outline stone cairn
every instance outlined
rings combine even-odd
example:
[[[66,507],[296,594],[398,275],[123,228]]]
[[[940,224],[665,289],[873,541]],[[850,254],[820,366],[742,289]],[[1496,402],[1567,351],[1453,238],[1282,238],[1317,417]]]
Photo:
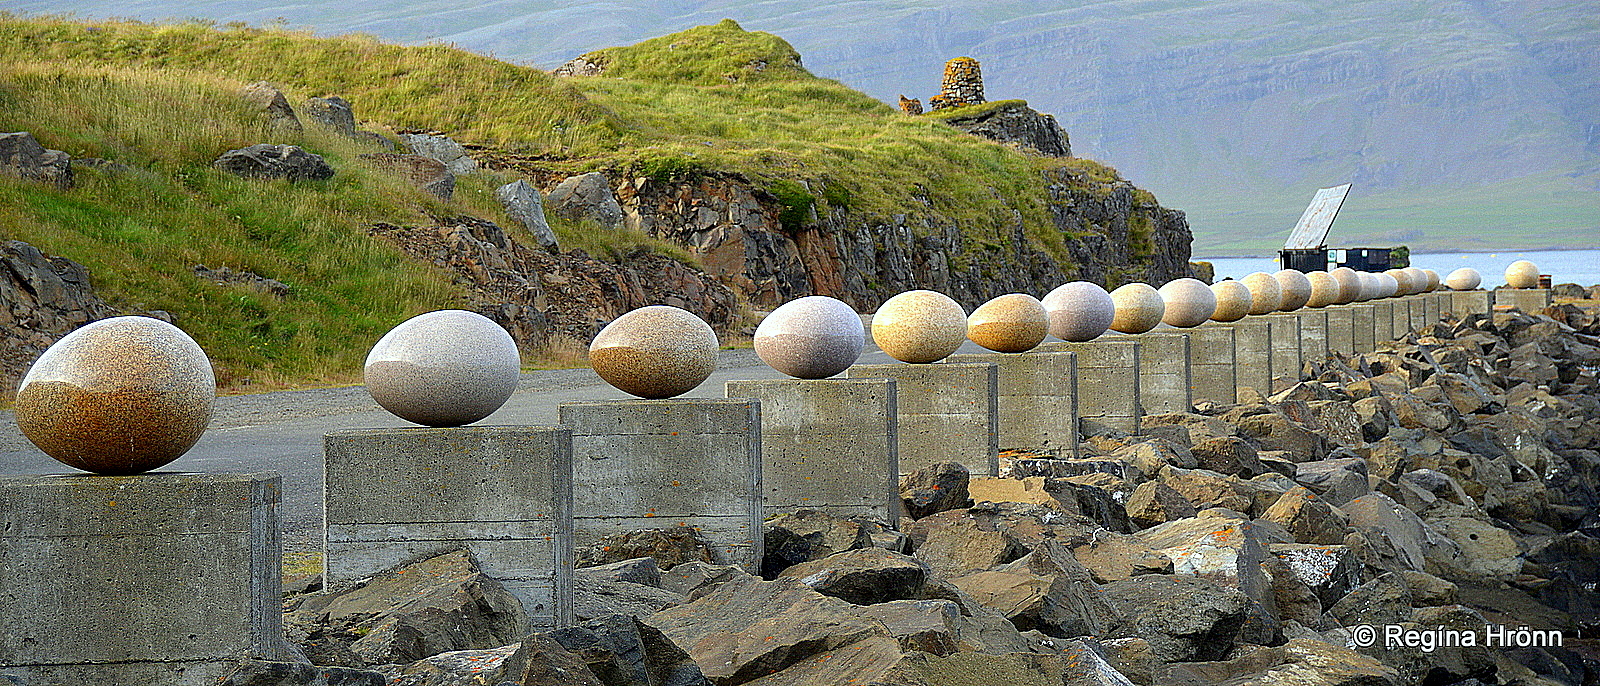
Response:
[[[986,103],[980,66],[977,60],[969,57],[958,57],[947,62],[945,66],[940,94],[930,99],[929,104],[932,110],[936,111],[968,105]]]

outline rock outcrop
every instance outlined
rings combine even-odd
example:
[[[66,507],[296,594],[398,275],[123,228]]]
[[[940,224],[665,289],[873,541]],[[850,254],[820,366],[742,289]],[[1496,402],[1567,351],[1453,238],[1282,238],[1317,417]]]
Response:
[[[28,132],[0,133],[0,174],[52,184],[63,189],[70,188],[72,184],[71,158],[66,152],[46,149]]]
[[[269,179],[284,179],[289,181],[320,180],[333,177],[334,171],[321,156],[306,151],[298,146],[263,143],[225,152],[213,164],[216,168],[246,178]]]
[[[1023,101],[1004,101],[969,115],[950,116],[942,119],[946,124],[965,132],[1014,146],[1020,149],[1051,157],[1071,157],[1070,138],[1053,115],[1036,111]]]
[[[118,315],[119,311],[99,298],[90,286],[88,270],[82,265],[67,258],[48,256],[30,244],[12,240],[0,247],[0,395],[10,396],[25,371],[40,354],[62,336],[87,323]]]

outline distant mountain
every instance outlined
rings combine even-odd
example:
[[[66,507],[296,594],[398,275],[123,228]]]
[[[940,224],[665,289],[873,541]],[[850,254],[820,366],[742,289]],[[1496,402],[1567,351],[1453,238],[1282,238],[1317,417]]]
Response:
[[[26,0],[9,3],[14,11],[155,19],[191,17],[312,27],[320,33],[365,32],[403,42],[448,41],[471,50],[549,68],[591,49],[624,44],[731,16],[750,30],[770,31],[794,43],[810,69],[890,102],[900,93],[925,99],[937,90],[943,60],[965,54],[982,61],[990,99],[1019,98],[1056,115],[1071,135],[1074,152],[1114,166],[1172,206],[1188,209],[1198,253],[1265,251],[1278,246],[1316,187],[1348,182],[1356,185],[1332,239],[1337,244],[1405,242],[1422,249],[1600,246],[1600,14],[1591,0],[1466,0],[1450,3],[1391,0],[1348,0],[1342,4],[1281,0],[1126,0],[1040,3],[1034,0],[821,0],[805,4],[725,0],[647,2],[550,0],[537,6],[501,0],[469,5],[428,0],[399,3],[364,1],[270,6],[239,0],[196,3]]]

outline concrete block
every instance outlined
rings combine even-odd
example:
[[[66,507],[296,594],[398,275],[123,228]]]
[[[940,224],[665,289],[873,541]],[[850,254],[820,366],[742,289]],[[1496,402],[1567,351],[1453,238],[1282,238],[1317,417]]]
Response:
[[[712,545],[722,564],[738,565],[755,573],[762,558],[761,419],[759,402],[746,399],[679,398],[662,400],[631,400],[563,403],[559,408],[560,425],[572,429],[573,546],[588,546],[607,534],[681,525],[694,528]]]
[[[1395,328],[1394,324],[1396,316],[1394,303],[1391,299],[1369,301],[1369,305],[1373,308],[1374,318],[1374,344],[1395,340]]]
[[[1414,294],[1406,297],[1410,304],[1410,320],[1408,329],[1408,333],[1416,332],[1428,324],[1427,313],[1427,304],[1428,296],[1424,294]]]
[[[892,525],[898,522],[902,509],[898,491],[898,423],[896,381],[889,379],[767,379],[730,381],[726,385],[726,397],[759,399],[762,409],[761,448],[764,510],[768,516],[809,508],[842,517],[869,516]]]
[[[1352,318],[1353,334],[1352,343],[1355,353],[1360,354],[1375,351],[1376,342],[1381,338],[1378,331],[1379,314],[1375,305],[1369,304],[1353,304],[1349,306],[1352,312]]]
[[[1553,303],[1550,289],[1521,289],[1501,288],[1494,291],[1494,304],[1497,309],[1515,309],[1527,314],[1538,313]]]
[[[1234,333],[1235,383],[1236,389],[1251,388],[1264,395],[1269,395],[1271,391],[1272,369],[1272,325],[1269,320],[1258,317],[1248,317],[1229,323],[1209,322],[1199,328],[1228,328]]]
[[[1147,332],[1136,337],[1140,347],[1139,371],[1140,377],[1140,410],[1142,414],[1185,413],[1192,410],[1192,345],[1188,334],[1173,330]]]
[[[1020,354],[990,353],[952,355],[946,362],[956,364],[990,363],[996,368],[998,449],[1019,450],[1065,455],[1076,454],[1078,438],[1076,394],[1078,385],[1075,353],[1068,352],[1029,352]]]
[[[109,684],[211,685],[233,667],[228,661],[242,658],[282,660],[291,655],[282,635],[281,562],[278,511],[281,487],[277,474],[213,474],[153,473],[122,477],[62,475],[0,477],[0,667],[0,678],[13,675],[29,686],[94,683]]]
[[[973,476],[996,476],[998,471],[998,371],[993,363],[946,363],[935,364],[877,364],[852,366],[846,372],[847,378],[890,378],[896,381],[900,473],[908,473],[939,462],[955,462],[963,464]]]
[[[1347,356],[1355,354],[1355,338],[1354,309],[1348,305],[1338,305],[1329,307],[1324,310],[1327,318],[1327,346],[1330,353],[1337,353]]]
[[[1429,326],[1442,320],[1443,313],[1447,308],[1445,301],[1447,294],[1436,292],[1430,292],[1420,296],[1424,303],[1424,326]]]
[[[1302,370],[1301,343],[1301,319],[1294,313],[1281,313],[1260,316],[1272,323],[1271,346],[1272,393],[1287,389],[1300,381]]]
[[[1304,309],[1293,313],[1300,321],[1301,358],[1302,364],[1322,361],[1328,358],[1329,342],[1329,322],[1326,310],[1320,309]]]
[[[1496,301],[1496,292],[1481,290],[1453,291],[1449,293],[1449,314],[1455,318],[1462,319],[1473,314],[1492,314]]]
[[[1141,343],[1131,337],[1105,336],[1088,342],[1052,342],[1039,346],[1041,352],[1073,352],[1077,354],[1077,407],[1080,420],[1090,420],[1130,433],[1138,433],[1142,408]]]
[[[563,626],[572,623],[572,431],[560,427],[468,426],[451,428],[358,429],[332,432],[325,436],[325,583],[330,590],[348,588],[378,572],[412,559],[460,548],[471,550],[485,572],[520,600],[532,624],[539,627]]]
[[[1186,330],[1190,343],[1190,396],[1193,403],[1208,401],[1219,404],[1232,404],[1237,399],[1236,332],[1234,328],[1225,326],[1200,326]]]

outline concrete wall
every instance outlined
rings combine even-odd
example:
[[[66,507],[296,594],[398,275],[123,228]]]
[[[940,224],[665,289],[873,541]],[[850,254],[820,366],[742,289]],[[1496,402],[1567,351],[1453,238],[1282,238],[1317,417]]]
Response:
[[[1236,389],[1251,388],[1264,395],[1270,394],[1272,375],[1272,324],[1270,320],[1257,317],[1247,317],[1238,321],[1229,323],[1209,322],[1200,328],[1218,327],[1231,329],[1234,335],[1235,377]]]
[[[1358,354],[1372,352],[1375,348],[1376,342],[1381,339],[1377,330],[1379,318],[1377,307],[1371,304],[1364,303],[1350,305],[1353,321],[1353,349]]]
[[[759,402],[746,399],[681,398],[662,400],[631,400],[565,403],[559,407],[560,424],[572,430],[573,506],[573,546],[588,546],[609,533],[684,525],[695,529],[713,546],[722,563],[739,565],[756,574],[762,558],[761,417]]]
[[[1492,314],[1496,301],[1496,292],[1481,290],[1453,291],[1449,293],[1449,313],[1456,318],[1464,318],[1472,314]]]
[[[408,428],[335,431],[325,436],[326,585],[333,590],[347,588],[377,572],[412,559],[460,548],[470,549],[486,575],[498,580],[521,601],[534,626],[560,626],[572,622],[572,431],[559,427],[468,426],[453,428]]]
[[[1374,313],[1374,344],[1395,340],[1394,322],[1396,317],[1395,308],[1392,300],[1375,300],[1368,302]]]
[[[1421,296],[1424,302],[1424,322],[1423,326],[1429,326],[1442,320],[1442,314],[1446,307],[1444,303],[1447,294],[1436,292],[1431,292]]]
[[[1077,378],[1077,409],[1080,420],[1089,420],[1131,433],[1137,433],[1141,414],[1142,382],[1140,342],[1129,337],[1106,336],[1092,341],[1046,343],[1037,349],[1042,352],[1076,352]]]
[[[1192,357],[1191,342],[1188,334],[1174,331],[1154,331],[1136,336],[1140,347],[1139,369],[1140,377],[1140,414],[1186,413],[1192,411]]]
[[[1330,353],[1336,352],[1346,356],[1351,356],[1355,354],[1355,336],[1354,311],[1349,305],[1337,305],[1328,307],[1324,311],[1328,322],[1327,331],[1327,346]]]
[[[197,474],[161,473],[121,477],[66,475],[0,477],[0,684],[8,674],[30,686],[99,684],[195,686],[214,684],[234,666],[225,661],[238,658],[284,660],[290,655],[282,636],[281,557],[278,514],[281,486],[276,474]]]
[[[1290,313],[1261,315],[1261,318],[1272,322],[1271,341],[1271,355],[1272,393],[1276,393],[1292,386],[1300,381],[1302,365],[1301,352],[1301,320],[1297,315]]]
[[[889,379],[769,379],[728,381],[725,389],[729,398],[752,398],[762,402],[762,446],[763,508],[768,516],[808,508],[843,517],[866,515],[892,525],[897,524],[902,508],[899,498],[898,435],[896,382]]]
[[[1236,402],[1237,392],[1235,354],[1235,329],[1227,326],[1201,326],[1186,330],[1190,343],[1190,398],[1195,403],[1208,401],[1219,404],[1231,404]]]
[[[1329,342],[1329,323],[1327,311],[1320,309],[1303,309],[1293,313],[1300,321],[1301,358],[1302,364],[1309,362],[1319,362],[1328,358]]]
[[[1427,313],[1427,296],[1423,294],[1414,294],[1406,297],[1410,304],[1410,320],[1408,329],[1408,333],[1413,333],[1420,330],[1428,324]]]
[[[998,447],[1003,450],[1019,450],[1060,455],[1076,454],[1078,439],[1076,392],[1079,388],[1075,352],[1030,352],[1017,354],[993,353],[951,355],[946,362],[959,364],[990,363],[996,368]]]
[[[898,419],[899,471],[904,474],[940,462],[961,462],[973,476],[995,476],[998,471],[999,430],[998,425],[998,372],[993,363],[961,363],[915,364],[892,363],[852,366],[845,374],[850,378],[890,378],[896,381]]]
[[[1494,303],[1495,307],[1517,309],[1524,313],[1529,314],[1537,313],[1552,304],[1552,297],[1549,289],[1518,289],[1502,288],[1494,291]]]

